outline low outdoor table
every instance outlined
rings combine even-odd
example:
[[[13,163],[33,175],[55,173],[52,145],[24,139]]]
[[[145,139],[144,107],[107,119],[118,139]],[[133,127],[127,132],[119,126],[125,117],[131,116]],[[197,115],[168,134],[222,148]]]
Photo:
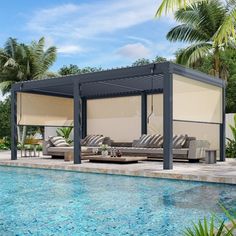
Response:
[[[123,164],[136,163],[140,161],[144,161],[147,160],[147,157],[143,156],[129,156],[113,157],[109,156],[105,157],[101,155],[95,155],[91,156],[87,156],[90,162],[111,163]]]
[[[69,150],[64,150],[64,161],[73,161],[74,159],[74,150],[72,149],[67,149]],[[94,152],[91,151],[93,150],[91,147],[90,151],[86,152],[82,152],[81,155],[81,160],[87,160],[89,156],[98,155]]]
[[[214,164],[216,163],[217,151],[216,149],[208,149],[204,151],[206,152],[205,159],[205,163],[208,164]]]

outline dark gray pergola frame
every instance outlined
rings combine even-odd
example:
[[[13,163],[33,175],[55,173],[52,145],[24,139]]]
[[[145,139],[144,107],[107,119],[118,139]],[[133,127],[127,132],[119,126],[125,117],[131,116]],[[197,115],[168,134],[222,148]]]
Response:
[[[163,63],[155,63],[142,66],[117,69],[71,76],[41,80],[18,83],[12,86],[11,95],[11,160],[17,160],[17,92],[21,92],[38,94],[62,97],[66,97],[73,98],[74,102],[74,164],[81,164],[81,152],[80,139],[86,136],[87,132],[87,99],[102,98],[116,97],[136,95],[141,95],[141,109],[142,113],[141,118],[141,128],[142,134],[147,134],[147,95],[150,94],[163,93],[163,114],[164,154],[163,169],[173,169],[173,163],[172,142],[173,132],[173,74],[181,75],[186,77],[222,88],[223,99],[222,103],[222,122],[220,125],[220,161],[225,161],[225,82],[221,80],[193,70],[168,62]],[[83,94],[83,85],[90,83],[91,84],[95,84],[104,83],[106,86],[110,81],[125,79],[130,80],[147,76],[157,76],[162,74],[162,88],[148,89],[144,90],[130,87],[128,92],[120,92],[121,85],[117,85],[117,89],[112,91],[113,93],[106,92],[102,94],[95,94],[91,96]],[[73,94],[52,91],[51,87],[66,86],[68,85],[73,86]],[[48,89],[44,90],[46,86]]]

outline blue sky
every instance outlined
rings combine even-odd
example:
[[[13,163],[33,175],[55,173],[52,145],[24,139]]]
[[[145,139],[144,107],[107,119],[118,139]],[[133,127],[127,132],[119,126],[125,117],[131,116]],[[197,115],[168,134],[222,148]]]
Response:
[[[58,49],[58,58],[51,71],[56,71],[64,65],[72,64],[76,64],[81,67],[88,66],[93,66],[107,68],[117,67],[129,65],[134,61],[143,57],[152,59],[157,55],[172,58],[175,51],[183,45],[176,43],[171,43],[166,40],[165,36],[169,29],[176,24],[172,16],[164,17],[160,19],[154,19],[155,12],[161,0],[86,0],[42,0],[38,1],[22,0],[1,0],[0,17],[0,46],[3,46],[8,37],[15,37],[21,42],[28,43],[43,36],[45,37],[47,46],[55,45]]]

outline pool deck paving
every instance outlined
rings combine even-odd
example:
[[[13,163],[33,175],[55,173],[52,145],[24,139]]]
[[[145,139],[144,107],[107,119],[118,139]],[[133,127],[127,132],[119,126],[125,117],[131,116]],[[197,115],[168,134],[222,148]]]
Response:
[[[71,162],[66,162],[61,159],[52,159],[49,157],[37,157],[33,158],[29,157],[25,158],[20,158],[14,161],[10,160],[10,151],[0,152],[0,166],[26,167],[31,168],[38,168],[60,170],[74,171],[92,173],[113,174],[135,176],[161,178],[198,181],[233,184],[236,184],[236,159],[228,159],[224,162],[217,162],[217,164],[192,163],[182,162],[174,162],[173,166],[173,170],[163,170],[163,162],[153,161],[143,161],[138,163],[130,164],[120,164],[92,163],[86,160],[82,161],[82,164],[78,165],[75,165]]]

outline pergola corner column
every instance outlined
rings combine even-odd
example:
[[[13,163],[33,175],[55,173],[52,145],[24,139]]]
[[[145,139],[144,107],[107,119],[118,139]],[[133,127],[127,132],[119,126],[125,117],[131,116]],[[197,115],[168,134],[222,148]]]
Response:
[[[220,125],[220,136],[219,134],[220,138],[220,161],[225,161],[225,147],[226,143],[225,140],[226,142],[225,127],[225,87],[223,87],[222,90],[222,123]]]
[[[81,92],[80,85],[79,81],[74,81],[73,95],[74,101],[74,164],[81,164],[81,143],[80,143],[82,135],[82,127],[81,129],[82,122],[82,109]]]
[[[142,134],[147,134],[147,95],[146,93],[142,93],[141,96],[141,130]]]
[[[87,135],[87,100],[86,98],[82,98],[82,138],[85,138]]]
[[[17,160],[17,95],[16,91],[12,88],[11,93],[11,160]]]
[[[172,142],[173,136],[173,77],[168,65],[168,69],[164,74],[164,79],[163,100],[163,110],[164,108],[163,117],[163,135],[164,141],[163,145],[164,151],[163,149],[164,154],[163,165],[163,169],[173,169],[173,146]]]

